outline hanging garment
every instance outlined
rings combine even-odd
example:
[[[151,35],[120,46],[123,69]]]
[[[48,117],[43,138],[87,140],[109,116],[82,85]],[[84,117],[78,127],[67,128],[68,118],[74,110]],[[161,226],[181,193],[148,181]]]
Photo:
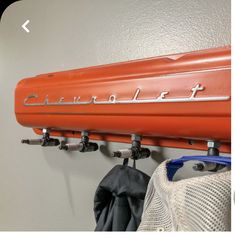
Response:
[[[144,198],[146,193],[147,187],[150,177],[144,173],[134,168],[124,165],[117,165],[106,175],[100,183],[96,191],[94,202],[94,207],[95,217],[97,224],[95,231],[136,231],[140,223],[144,202]]]
[[[160,164],[153,174],[149,183],[145,199],[144,208],[141,223],[138,229],[140,231],[227,231],[231,230],[231,171],[215,173],[209,175],[180,180],[175,182],[169,180],[167,176],[167,165],[171,160],[167,160]]]

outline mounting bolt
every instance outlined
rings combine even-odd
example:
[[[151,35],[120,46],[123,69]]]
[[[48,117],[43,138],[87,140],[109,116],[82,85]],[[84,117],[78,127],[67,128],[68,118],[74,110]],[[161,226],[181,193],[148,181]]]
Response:
[[[44,128],[43,131],[42,129],[43,134],[49,133],[49,129]]]
[[[208,148],[219,148],[220,146],[220,142],[211,140],[210,139],[207,143]]]
[[[131,136],[131,140],[134,141],[141,141],[142,137],[140,135],[132,134]]]
[[[87,136],[88,138],[88,132],[86,131],[82,131],[81,134],[82,138],[83,136]]]

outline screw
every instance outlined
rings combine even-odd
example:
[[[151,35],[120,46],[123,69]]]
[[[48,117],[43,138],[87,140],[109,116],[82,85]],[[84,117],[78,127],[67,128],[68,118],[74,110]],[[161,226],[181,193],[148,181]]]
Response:
[[[88,136],[88,132],[86,131],[82,131],[81,134],[82,138],[84,136]]]
[[[134,141],[141,141],[141,136],[140,135],[132,134],[131,136],[131,140]]]
[[[43,134],[49,133],[49,129],[44,128],[43,131],[42,129]]]
[[[210,139],[207,143],[208,148],[219,148],[220,146],[220,142],[211,140]]]

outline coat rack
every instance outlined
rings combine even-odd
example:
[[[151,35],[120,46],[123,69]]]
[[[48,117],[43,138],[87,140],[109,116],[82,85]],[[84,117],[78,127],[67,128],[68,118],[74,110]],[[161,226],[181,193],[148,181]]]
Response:
[[[220,152],[230,153],[231,115],[231,47],[219,48],[139,60],[54,73],[44,74],[21,80],[18,84],[15,91],[15,112],[17,121],[23,126],[32,128],[36,133],[42,135],[42,139],[30,140],[22,140],[22,143],[46,146],[60,146],[61,150],[88,152],[98,150],[98,145],[89,140],[101,140],[127,143],[131,143],[132,147],[126,151],[118,151],[113,154],[121,157],[127,153],[133,158],[134,152],[144,157],[148,156],[148,151],[140,147],[135,147],[133,142],[140,142],[132,139],[130,135],[141,136],[141,143],[147,145],[207,150],[207,141],[220,143]],[[81,142],[74,144],[62,143],[51,136],[56,136],[68,138],[81,138]],[[216,153],[216,147],[209,147],[209,152]]]

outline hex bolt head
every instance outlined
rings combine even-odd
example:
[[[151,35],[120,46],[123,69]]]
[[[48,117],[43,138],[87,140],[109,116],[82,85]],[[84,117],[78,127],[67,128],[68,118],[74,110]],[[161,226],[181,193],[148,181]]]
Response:
[[[81,136],[88,136],[88,131],[82,131],[81,134]]]
[[[131,136],[131,140],[134,141],[141,141],[141,136],[140,135],[132,134]]]
[[[42,131],[44,133],[42,134],[49,133],[49,129],[44,128]]]
[[[216,141],[209,140],[207,143],[208,148],[219,148],[220,146],[220,142]]]

